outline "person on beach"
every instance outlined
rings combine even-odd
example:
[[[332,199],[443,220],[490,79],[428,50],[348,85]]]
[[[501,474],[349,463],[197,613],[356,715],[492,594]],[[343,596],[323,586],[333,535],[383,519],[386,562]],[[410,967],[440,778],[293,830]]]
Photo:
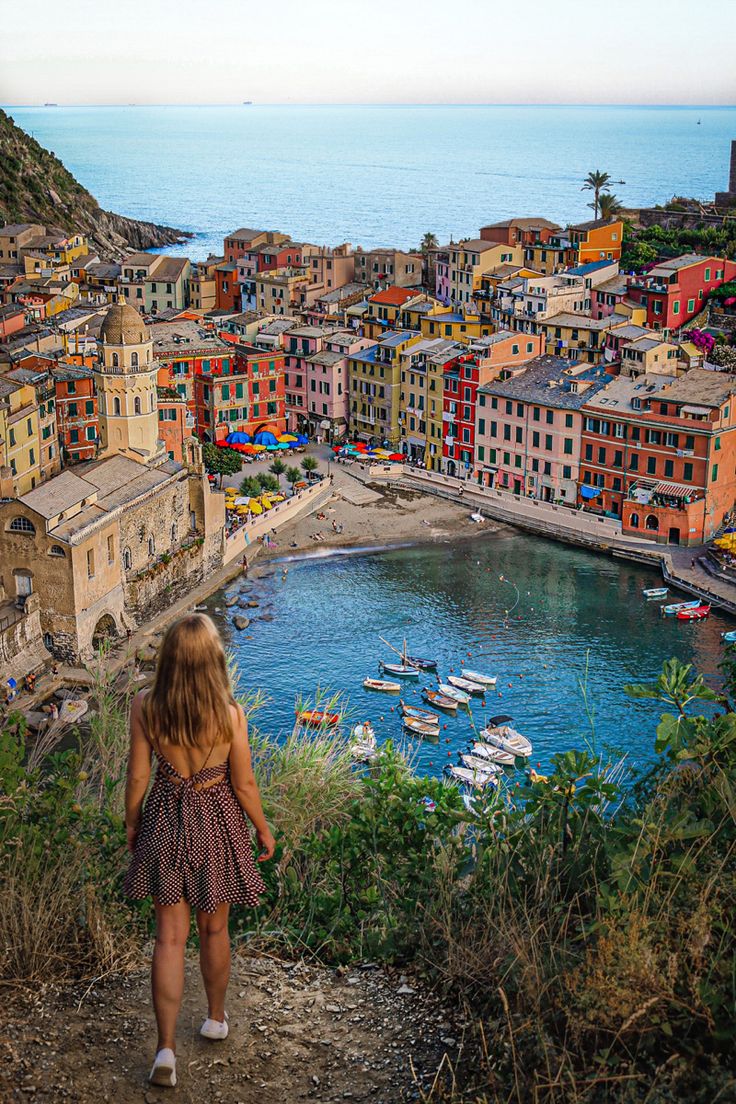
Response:
[[[259,791],[252,770],[245,715],[233,696],[223,646],[215,626],[208,616],[197,613],[183,617],[169,627],[162,642],[153,686],[137,694],[132,703],[125,808],[128,845],[133,856],[124,883],[125,894],[134,899],[153,897],[156,916],[156,935],[152,964],[152,996],[158,1031],[157,1051],[148,1081],[159,1086],[176,1086],[175,1029],[184,989],[184,952],[190,928],[190,911],[195,909],[200,941],[200,965],[209,1008],[199,1033],[209,1040],[222,1040],[229,1034],[225,998],[230,972],[229,911],[231,903],[255,907],[266,888],[255,863],[247,818],[255,828],[262,863],[274,855],[275,841],[263,813]],[[154,757],[157,765],[153,785],[144,803]]]

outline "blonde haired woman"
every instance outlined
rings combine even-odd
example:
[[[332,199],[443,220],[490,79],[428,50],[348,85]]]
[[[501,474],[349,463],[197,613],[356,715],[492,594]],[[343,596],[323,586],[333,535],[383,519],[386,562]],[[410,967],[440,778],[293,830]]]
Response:
[[[245,715],[233,697],[222,643],[214,623],[204,614],[186,616],[169,627],[162,643],[153,687],[134,697],[130,722],[130,746],[126,792],[126,829],[133,858],[125,880],[125,893],[136,900],[152,895],[156,913],[156,937],[152,965],[152,995],[158,1030],[157,1054],[148,1080],[157,1085],[176,1085],[175,1028],[184,988],[184,952],[190,928],[190,911],[195,908],[200,940],[200,965],[209,1007],[200,1034],[212,1040],[224,1039],[228,1033],[225,998],[230,968],[228,917],[231,903],[256,906],[265,887],[254,860],[252,842],[245,816],[253,823],[260,849],[258,863],[273,857],[275,844],[263,811],[251,764]],[[158,764],[153,784],[144,805],[154,756]]]

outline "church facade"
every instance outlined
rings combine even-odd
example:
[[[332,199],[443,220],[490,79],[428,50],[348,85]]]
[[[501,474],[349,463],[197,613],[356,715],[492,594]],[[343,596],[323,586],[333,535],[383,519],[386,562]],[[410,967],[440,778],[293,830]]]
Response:
[[[101,329],[99,360],[94,370],[99,407],[100,459],[79,464],[17,498],[0,502],[0,605],[19,610],[40,606],[40,648],[61,661],[74,662],[88,658],[103,640],[121,637],[176,601],[222,565],[224,549],[224,498],[210,490],[196,439],[186,441],[184,464],[171,460],[159,438],[156,370],[150,335],[139,314],[127,304],[113,304]],[[4,665],[15,678],[25,672],[12,671],[12,657]]]

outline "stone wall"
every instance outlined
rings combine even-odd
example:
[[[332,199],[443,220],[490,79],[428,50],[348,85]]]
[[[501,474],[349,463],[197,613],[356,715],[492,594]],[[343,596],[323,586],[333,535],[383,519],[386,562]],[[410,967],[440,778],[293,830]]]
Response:
[[[226,564],[242,556],[250,545],[273,529],[277,529],[302,514],[311,512],[328,499],[332,492],[332,481],[330,476],[298,492],[283,502],[275,504],[269,511],[251,520],[226,539],[224,558]]]
[[[16,612],[10,612],[10,607],[0,607],[0,683],[4,686],[11,677],[19,682],[27,674],[41,667],[50,657],[43,643],[40,615],[40,602],[38,594],[32,594],[26,599],[22,613],[16,620],[12,620]]]

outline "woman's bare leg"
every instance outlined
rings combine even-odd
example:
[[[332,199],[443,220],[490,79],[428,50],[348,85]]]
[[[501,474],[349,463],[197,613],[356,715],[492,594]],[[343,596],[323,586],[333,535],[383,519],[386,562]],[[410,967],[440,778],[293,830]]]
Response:
[[[190,905],[182,899],[178,904],[165,906],[155,900],[156,916],[156,935],[151,974],[153,1002],[158,1031],[158,1049],[167,1048],[175,1049],[175,1037],[176,1023],[182,999],[184,986],[184,952],[190,928]]]
[[[215,913],[197,912],[197,919],[200,941],[200,966],[208,1002],[208,1017],[219,1022],[224,1022],[224,1003],[230,972],[230,945],[228,927],[229,903],[221,903]]]

